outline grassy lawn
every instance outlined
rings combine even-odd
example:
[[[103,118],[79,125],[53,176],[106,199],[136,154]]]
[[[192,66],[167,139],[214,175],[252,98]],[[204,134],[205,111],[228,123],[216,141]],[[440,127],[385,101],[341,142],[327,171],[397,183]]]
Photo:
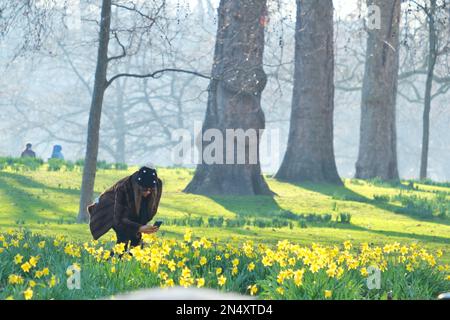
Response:
[[[415,196],[436,202],[436,192],[442,193],[439,201],[448,203],[450,196],[450,188],[417,184],[418,189],[409,189],[406,183],[402,186],[397,186],[346,179],[344,188],[327,185],[305,184],[296,185],[284,183],[268,178],[269,187],[277,194],[274,198],[265,196],[249,197],[210,197],[186,194],[181,191],[191,179],[193,170],[161,168],[157,171],[164,183],[164,191],[157,217],[162,220],[170,218],[221,216],[225,218],[234,218],[238,216],[252,218],[270,218],[285,210],[297,214],[332,214],[334,219],[338,214],[343,212],[351,214],[351,224],[308,223],[307,228],[301,228],[295,223],[294,228],[260,228],[252,226],[246,226],[239,228],[212,228],[206,227],[192,228],[195,235],[229,241],[239,241],[246,239],[270,243],[285,239],[304,245],[313,243],[332,244],[350,240],[355,243],[364,243],[382,244],[395,241],[405,244],[418,243],[429,249],[443,249],[445,262],[450,262],[450,218],[433,217],[425,218],[404,210],[398,214],[403,205],[394,199],[383,201],[374,200],[374,196]],[[87,240],[91,238],[87,225],[74,223],[78,209],[79,189],[81,182],[81,174],[80,170],[51,172],[44,167],[36,171],[18,172],[4,170],[0,172],[0,231],[23,226],[33,231],[47,235],[64,234],[75,240]],[[111,170],[98,170],[95,190],[98,194],[121,178],[133,172],[137,168],[131,168],[127,171]],[[162,225],[160,236],[165,237],[181,238],[187,227]]]

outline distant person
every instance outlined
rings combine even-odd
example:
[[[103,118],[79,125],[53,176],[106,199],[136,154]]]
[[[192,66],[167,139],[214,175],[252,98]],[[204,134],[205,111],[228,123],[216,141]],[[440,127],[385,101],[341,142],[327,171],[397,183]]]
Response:
[[[35,153],[32,149],[32,144],[27,142],[25,150],[21,153],[21,158],[31,157],[32,158],[36,158],[36,154]]]
[[[90,216],[90,230],[93,237],[96,240],[105,234],[112,228],[115,232],[117,236],[117,243],[124,243],[127,249],[129,243],[133,247],[141,244],[142,233],[149,234],[157,232],[160,229],[156,226],[148,225],[157,212],[158,207],[162,192],[162,181],[158,178],[156,170],[147,166],[143,166],[137,171],[131,175],[122,179],[101,194],[96,200],[96,202],[88,206],[87,210]]]
[[[59,159],[64,160],[64,157],[61,151],[62,151],[62,147],[59,145],[54,145],[52,155],[51,154],[51,159]]]

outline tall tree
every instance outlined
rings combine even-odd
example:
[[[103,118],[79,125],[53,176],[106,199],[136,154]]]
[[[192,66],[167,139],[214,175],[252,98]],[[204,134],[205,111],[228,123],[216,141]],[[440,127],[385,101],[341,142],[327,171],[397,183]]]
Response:
[[[396,115],[396,104],[399,64],[399,36],[401,9],[401,0],[367,0],[367,6],[376,5],[380,10],[380,22],[379,27],[368,29],[365,69],[362,92],[359,153],[356,168],[356,178],[364,179],[379,178],[386,180],[399,180],[397,156]]]
[[[437,6],[437,0],[430,0],[430,8],[425,10],[428,22],[429,41],[427,68],[427,75],[425,91],[425,97],[423,117],[423,124],[422,147],[421,157],[420,178],[422,180],[427,178],[428,160],[429,147],[430,125],[431,99],[432,93],[434,72],[437,60],[438,53],[437,52],[438,48],[437,41],[437,34],[435,21],[435,17]]]
[[[295,39],[295,60],[294,83],[290,128],[287,150],[281,166],[276,176],[278,179],[295,182],[304,181],[324,182],[342,184],[337,171],[334,154],[333,139],[334,85],[334,41],[333,18],[333,0],[297,0],[297,17]]]
[[[221,0],[218,11],[218,26],[212,71],[212,78],[210,82],[207,109],[202,130],[215,129],[226,137],[226,129],[258,130],[256,139],[248,139],[245,143],[245,164],[226,164],[223,157],[223,163],[207,163],[202,158],[202,163],[198,165],[193,179],[186,188],[185,192],[200,194],[224,194],[245,195],[272,194],[261,173],[258,150],[256,163],[249,161],[251,148],[259,148],[260,137],[259,130],[265,128],[265,118],[261,106],[261,94],[265,87],[267,80],[263,67],[264,37],[264,28],[266,21],[266,0],[251,0],[245,1]],[[211,143],[201,140],[201,150],[205,150]],[[222,155],[226,154],[226,143],[222,143],[223,147]],[[239,156],[234,150],[229,150],[235,158]]]
[[[103,0],[102,2],[98,52],[94,86],[88,124],[88,130],[86,152],[83,173],[79,211],[77,221],[82,222],[88,220],[87,206],[92,202],[96,172],[99,142],[100,128],[100,123],[102,112],[103,99],[107,88],[115,81],[124,77],[128,77],[142,79],[159,77],[167,72],[178,72],[185,73],[209,79],[209,76],[203,75],[194,71],[172,68],[164,68],[147,74],[123,73],[117,73],[108,80],[107,77],[108,66],[109,62],[119,60],[133,54],[135,41],[148,34],[154,25],[162,19],[166,2],[165,0],[158,2],[131,2],[126,5],[118,3],[111,3],[111,0]],[[120,26],[113,30],[111,27],[111,5],[128,13],[125,20],[132,24],[127,28],[124,21],[119,22]],[[114,56],[108,56],[109,39],[114,39],[121,53]],[[122,32],[129,36],[130,41],[128,46],[124,45],[119,37]],[[130,35],[134,35],[138,32],[142,33],[137,36],[130,37]],[[134,17],[129,15],[134,13]]]
[[[102,2],[98,50],[97,57],[97,63],[95,75],[94,85],[89,116],[88,127],[86,152],[82,180],[80,204],[78,218],[79,223],[87,219],[86,208],[92,201],[96,171],[99,142],[99,135],[103,101],[104,96],[107,85],[108,49],[109,44],[111,21],[111,0],[103,0]]]

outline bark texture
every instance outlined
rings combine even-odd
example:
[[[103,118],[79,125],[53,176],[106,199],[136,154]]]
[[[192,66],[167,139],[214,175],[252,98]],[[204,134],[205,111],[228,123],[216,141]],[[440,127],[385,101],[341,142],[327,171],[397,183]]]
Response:
[[[356,165],[356,178],[365,179],[380,178],[384,180],[399,180],[397,156],[396,115],[396,102],[398,82],[399,58],[399,35],[401,8],[401,0],[368,0],[366,4],[379,6],[381,13],[381,28],[368,31],[366,58],[362,94],[359,153]]]
[[[261,94],[267,82],[267,78],[263,68],[264,34],[264,28],[266,16],[266,0],[249,0],[245,1],[221,0],[218,11],[218,27],[212,71],[212,79],[210,83],[207,110],[203,125],[203,132],[209,129],[218,129],[226,138],[225,129],[265,129],[265,118],[261,106]],[[204,161],[198,165],[193,179],[186,188],[185,192],[210,195],[218,194],[243,195],[272,194],[269,189],[261,173],[258,149],[257,164],[250,164],[247,160],[245,164],[206,164]],[[209,142],[200,141],[203,151]],[[246,158],[252,142],[247,141]],[[259,134],[256,143],[259,148],[260,137]],[[224,162],[226,152],[224,148]],[[224,147],[226,143],[224,138]]]
[[[425,93],[425,99],[423,117],[423,124],[422,147],[421,156],[420,175],[420,179],[424,181],[427,177],[428,167],[429,142],[430,136],[430,117],[432,97],[433,80],[437,59],[438,50],[437,45],[437,38],[435,18],[437,4],[437,0],[430,0],[430,8],[427,13],[428,17],[429,37],[429,45],[427,75]]]
[[[111,0],[103,0],[102,5],[99,38],[99,43],[93,93],[90,110],[88,125],[87,142],[85,160],[83,171],[80,202],[78,217],[78,222],[84,222],[88,220],[87,206],[92,203],[99,145],[99,137],[101,117],[104,94],[106,89],[106,78],[107,74],[109,37],[111,20]]]
[[[334,82],[334,58],[333,5],[332,0],[297,0],[297,17],[295,38],[295,68],[290,129],[287,150],[280,168],[276,176],[278,179],[293,182],[309,181],[341,184],[335,162],[333,142]]]

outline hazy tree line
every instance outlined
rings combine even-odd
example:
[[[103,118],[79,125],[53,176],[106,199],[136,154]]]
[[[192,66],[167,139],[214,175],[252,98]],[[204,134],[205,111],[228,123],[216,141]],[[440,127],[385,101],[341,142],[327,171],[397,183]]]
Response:
[[[211,2],[200,0],[195,3],[169,1],[141,2],[104,0],[100,8],[95,1],[81,1],[81,29],[61,28],[67,16],[64,6],[45,8],[32,7],[21,21],[12,21],[11,15],[25,8],[1,2],[2,58],[5,65],[1,82],[2,134],[11,137],[1,148],[22,144],[33,136],[43,148],[54,141],[62,142],[72,150],[72,157],[85,157],[80,217],[86,204],[91,201],[97,155],[114,161],[135,163],[150,160],[162,164],[170,164],[170,150],[176,142],[171,140],[171,131],[178,128],[191,129],[193,120],[203,120],[203,128],[281,128],[282,150],[286,149],[275,177],[282,180],[341,183],[341,177],[354,176],[365,179],[378,177],[388,180],[410,177],[449,179],[450,169],[448,92],[450,88],[448,0],[403,1],[399,0],[375,0],[359,1],[360,8],[344,18],[335,14],[332,0],[273,1],[260,0]],[[246,194],[270,194],[259,164],[224,166],[200,164],[186,191],[195,193]],[[366,4],[379,6],[381,18],[379,28],[369,28],[362,9]]]

